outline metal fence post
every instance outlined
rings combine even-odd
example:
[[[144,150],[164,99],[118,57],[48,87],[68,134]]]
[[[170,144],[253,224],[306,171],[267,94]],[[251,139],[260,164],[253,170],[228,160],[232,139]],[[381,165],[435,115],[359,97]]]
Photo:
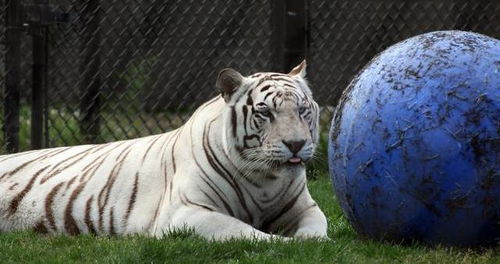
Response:
[[[285,73],[290,70],[304,59],[306,59],[307,47],[307,0],[288,0],[286,8],[286,27],[285,60]]]
[[[20,55],[21,35],[21,4],[19,0],[12,0],[7,1],[6,20],[6,41],[5,45],[6,49],[5,58],[5,65],[6,71],[4,97],[4,123],[2,129],[3,129],[7,152],[11,153],[19,151],[19,140],[18,136],[19,132],[19,117],[20,99],[18,87],[19,83]]]
[[[33,71],[32,76],[33,80],[32,91],[31,120],[31,149],[38,149],[42,148],[43,135],[44,113],[46,110],[44,104],[44,96],[47,91],[47,75],[48,73],[47,68],[48,38],[47,25],[40,23],[30,27],[33,43]],[[44,7],[48,8],[48,0],[35,0],[34,2],[42,8]]]
[[[308,0],[277,0],[272,2],[272,16],[271,20],[273,33],[272,36],[273,61],[271,70],[279,72],[288,72],[293,67],[306,57],[308,40],[307,35]]]
[[[271,71],[278,72],[283,72],[285,69],[284,60],[285,62],[285,55],[286,21],[286,4],[287,0],[276,0],[271,3],[272,12],[271,13],[271,27],[272,31],[271,40],[272,53],[271,62]]]
[[[95,143],[100,131],[100,109],[101,103],[100,96],[101,78],[99,73],[101,65],[100,50],[100,41],[101,43],[100,29],[101,13],[100,0],[89,0],[83,9],[82,18],[84,22],[84,28],[82,34],[82,43],[81,50],[83,55],[83,59],[81,67],[82,76],[83,76],[80,89],[82,94],[80,105],[81,112],[83,116],[81,123],[81,129],[84,135],[86,142]]]

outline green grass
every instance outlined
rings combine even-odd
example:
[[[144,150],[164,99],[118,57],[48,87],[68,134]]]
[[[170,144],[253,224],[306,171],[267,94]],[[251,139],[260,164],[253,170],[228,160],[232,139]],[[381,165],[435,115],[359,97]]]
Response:
[[[332,192],[331,184],[327,175],[327,151],[328,121],[331,117],[327,115],[322,118],[321,141],[315,158],[308,168],[310,175],[309,187],[313,196],[328,217],[330,241],[317,241],[313,240],[286,242],[229,241],[225,242],[208,242],[187,232],[172,234],[161,239],[153,239],[140,236],[122,237],[97,237],[86,235],[73,237],[65,236],[45,236],[26,231],[22,232],[0,234],[0,263],[34,262],[39,263],[104,262],[123,263],[270,263],[500,263],[500,247],[477,251],[465,249],[441,247],[428,247],[420,244],[402,245],[372,241],[359,238],[343,216]],[[173,116],[165,114],[158,116],[154,114],[134,115],[130,119],[126,114],[112,115],[105,112],[102,116],[104,120],[98,142],[114,141],[118,138],[129,138],[162,132],[155,120],[166,120],[162,127],[168,127],[173,121],[175,126],[180,125],[188,113],[170,122]],[[49,111],[49,123],[51,146],[82,144],[83,136],[80,131],[77,115],[69,110],[58,109]],[[29,129],[30,115],[28,107],[22,106],[21,111],[20,145],[22,150],[30,149],[30,133]],[[140,132],[133,127],[144,128]]]
[[[334,198],[330,182],[322,171],[309,184],[310,191],[329,219],[329,235],[332,241],[318,241],[314,240],[285,242],[261,242],[240,240],[224,242],[209,242],[188,233],[176,233],[159,240],[140,236],[124,237],[96,237],[84,235],[74,237],[64,236],[48,236],[25,232],[9,233],[0,235],[0,263],[34,262],[39,263],[70,263],[74,262],[125,263],[290,263],[500,263],[500,248],[477,251],[456,248],[438,247],[433,248],[418,244],[405,246],[360,239],[348,224]]]

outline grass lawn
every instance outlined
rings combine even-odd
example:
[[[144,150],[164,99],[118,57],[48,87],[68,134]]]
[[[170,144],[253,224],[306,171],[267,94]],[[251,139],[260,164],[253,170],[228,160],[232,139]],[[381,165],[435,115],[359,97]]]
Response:
[[[442,247],[432,248],[421,245],[404,246],[370,241],[358,238],[343,216],[335,200],[327,173],[319,173],[315,180],[310,181],[309,187],[313,195],[329,219],[329,235],[333,241],[258,242],[254,241],[233,241],[212,243],[186,233],[173,234],[160,240],[136,236],[123,238],[117,237],[95,237],[86,235],[73,237],[63,236],[52,237],[25,232],[0,234],[0,263],[22,263],[26,262],[49,263],[91,262],[136,263],[300,263],[500,263],[500,248],[477,251]]]

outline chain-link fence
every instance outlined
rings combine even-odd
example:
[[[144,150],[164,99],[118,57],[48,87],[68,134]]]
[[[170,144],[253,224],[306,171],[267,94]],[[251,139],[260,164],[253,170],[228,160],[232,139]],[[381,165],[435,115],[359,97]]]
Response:
[[[310,83],[316,98],[324,109],[322,119],[326,130],[333,107],[353,75],[377,53],[398,41],[423,32],[447,29],[470,30],[500,38],[500,1],[479,1],[440,0],[434,1],[368,0],[341,1],[311,0],[199,0],[141,0],[4,0],[0,7],[0,80],[2,105],[0,119],[3,128],[0,137],[0,146],[9,151],[27,150],[33,147],[48,147],[96,142],[104,142],[147,135],[171,130],[181,125],[202,102],[215,95],[214,85],[217,72],[222,68],[231,67],[247,74],[258,71],[286,71],[303,57],[308,57]]]

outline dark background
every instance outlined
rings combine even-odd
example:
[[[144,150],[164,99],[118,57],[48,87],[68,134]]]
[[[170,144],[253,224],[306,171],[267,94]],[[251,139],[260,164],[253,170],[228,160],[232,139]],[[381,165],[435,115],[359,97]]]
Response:
[[[330,1],[326,0],[195,0],[4,0],[0,6],[0,125],[0,153],[13,152],[35,148],[111,141],[169,131],[181,125],[197,106],[216,94],[214,87],[215,79],[219,70],[226,67],[232,67],[245,74],[261,71],[287,72],[306,56],[308,64],[308,78],[316,99],[323,108],[322,118],[323,128],[327,129],[333,107],[355,73],[363,67],[374,55],[400,40],[425,32],[449,29],[471,30],[500,39],[500,1],[478,0],[474,1],[444,0],[429,1],[373,0]]]

